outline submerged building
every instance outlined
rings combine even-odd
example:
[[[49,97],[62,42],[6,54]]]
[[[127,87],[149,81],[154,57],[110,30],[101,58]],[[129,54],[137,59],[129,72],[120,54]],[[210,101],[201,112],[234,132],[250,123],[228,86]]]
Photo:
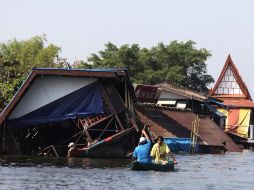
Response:
[[[176,149],[185,151],[190,149],[189,144],[190,146],[194,139],[199,146],[197,152],[204,153],[216,153],[224,151],[240,152],[241,150],[227,134],[213,121],[214,115],[223,115],[210,106],[210,99],[204,95],[188,89],[165,83],[153,86],[145,85],[137,85],[135,92],[137,97],[138,103],[136,107],[137,116],[142,123],[150,127],[150,133],[155,136],[161,135],[172,142],[170,143],[176,145],[171,147],[172,150]],[[187,141],[187,146],[184,146],[181,142],[182,140]]]
[[[223,114],[210,105],[211,98],[188,89],[165,83],[153,86],[147,85],[138,85],[134,92],[127,69],[83,69],[79,70],[67,69],[43,69],[35,68],[30,74],[0,116],[0,154],[12,154],[54,156],[95,157],[129,157],[138,143],[140,131],[144,126],[148,126],[150,136],[155,138],[162,134],[167,140],[179,141],[181,139],[189,139],[187,150],[195,150],[197,143],[199,147],[198,152],[205,153],[216,153],[224,151],[237,152],[241,150],[225,132],[216,124],[215,120],[221,122],[225,118]],[[219,100],[214,98],[211,100]]]
[[[68,145],[71,141],[76,147],[76,151],[73,156],[96,157],[124,157],[133,150],[136,145],[138,139],[137,134],[138,127],[135,120],[134,111],[135,94],[131,83],[129,77],[127,69],[84,69],[80,70],[64,69],[43,69],[35,68],[31,73],[8,105],[0,115],[0,153],[6,154],[44,155],[63,156],[67,156]]]
[[[253,142],[253,117],[254,103],[252,99],[248,89],[241,76],[236,66],[233,62],[230,55],[229,55],[226,61],[218,79],[213,89],[209,92],[209,96],[218,99],[223,103],[221,105],[219,104],[216,105],[217,109],[225,115],[226,119],[221,118],[220,125],[224,128],[225,132],[231,136],[237,143],[241,143],[246,144]]]

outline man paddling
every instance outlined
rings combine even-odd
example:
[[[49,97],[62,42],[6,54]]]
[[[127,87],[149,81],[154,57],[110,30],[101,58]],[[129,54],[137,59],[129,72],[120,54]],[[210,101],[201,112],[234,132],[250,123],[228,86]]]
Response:
[[[175,158],[171,152],[168,146],[168,145],[163,142],[164,140],[165,139],[161,136],[160,135],[157,139],[157,143],[153,145],[153,147],[151,151],[151,157],[154,158],[156,163],[167,164],[168,161],[167,156],[168,154],[173,160],[175,165],[176,163],[177,165],[177,162]]]
[[[151,163],[151,159],[150,155],[151,147],[152,144],[150,139],[145,130],[142,130],[142,134],[146,137],[141,137],[139,141],[139,145],[135,148],[133,155],[133,160],[136,160],[141,163]]]

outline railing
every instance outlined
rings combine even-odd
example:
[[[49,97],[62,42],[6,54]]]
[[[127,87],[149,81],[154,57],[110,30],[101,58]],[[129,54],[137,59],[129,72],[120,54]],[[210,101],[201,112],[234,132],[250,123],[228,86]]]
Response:
[[[250,143],[254,143],[254,126],[252,125],[243,126],[239,126],[235,125],[236,126],[231,125],[227,125],[226,128],[226,132],[230,132],[228,133],[233,132],[239,134],[240,136],[244,136],[248,141]],[[236,132],[236,131],[238,127],[245,127],[249,129],[249,133],[247,134],[242,134],[238,132]]]

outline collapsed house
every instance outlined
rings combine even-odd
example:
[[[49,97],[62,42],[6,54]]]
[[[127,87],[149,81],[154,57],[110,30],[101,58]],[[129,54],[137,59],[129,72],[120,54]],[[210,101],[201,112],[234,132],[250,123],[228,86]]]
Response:
[[[129,77],[127,69],[84,69],[80,70],[56,69],[43,69],[35,68],[30,74],[8,105],[0,115],[0,135],[1,139],[0,146],[0,154],[14,154],[54,156],[66,156],[68,149],[67,145],[71,142],[76,145],[76,150],[72,156],[93,157],[124,157],[133,150],[136,145],[138,137],[137,134],[138,127],[135,120],[134,111],[135,94],[131,83]]]
[[[210,106],[208,97],[188,89],[165,83],[153,86],[145,85],[137,85],[135,91],[138,102],[139,102],[136,107],[136,112],[139,120],[144,124],[150,127],[150,133],[155,136],[161,135],[171,142],[169,144],[172,149],[176,151],[184,151],[193,150],[194,152],[207,153],[215,153],[225,151],[239,152],[241,150],[233,141],[213,120],[214,115],[223,115],[211,106]],[[187,140],[187,146],[182,143],[182,140],[186,142]]]
[[[215,102],[214,106],[222,113],[226,116],[227,119],[221,118],[219,124],[224,127],[225,132],[231,136],[235,141],[235,142],[249,146],[254,142],[253,119],[254,103],[252,99],[248,89],[246,85],[243,81],[241,76],[238,70],[232,60],[230,54],[226,61],[218,79],[213,89],[209,92],[209,96],[217,99],[221,101],[221,103],[217,103]]]

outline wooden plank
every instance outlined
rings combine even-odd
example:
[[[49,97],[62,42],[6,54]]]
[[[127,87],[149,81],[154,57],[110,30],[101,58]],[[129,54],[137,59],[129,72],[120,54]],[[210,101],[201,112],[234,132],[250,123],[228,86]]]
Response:
[[[110,100],[110,99],[105,91],[105,90],[101,85],[101,89],[103,97],[105,101],[108,106],[111,113],[113,113],[117,121],[117,122],[122,130],[124,130],[124,128],[119,118],[115,109]]]
[[[87,126],[87,130],[88,129],[98,124],[99,123],[100,123],[108,119],[114,115],[112,114],[110,114],[110,115],[103,118],[97,121],[92,124]],[[83,121],[81,119],[81,121],[83,125]]]

